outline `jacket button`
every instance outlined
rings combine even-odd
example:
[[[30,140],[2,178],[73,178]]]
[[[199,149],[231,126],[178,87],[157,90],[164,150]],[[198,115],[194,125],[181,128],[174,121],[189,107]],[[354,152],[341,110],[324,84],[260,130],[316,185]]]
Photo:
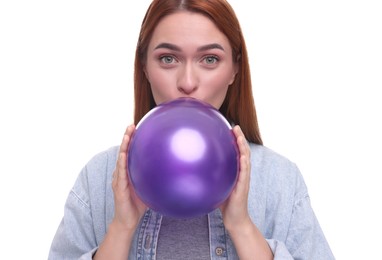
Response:
[[[217,247],[215,250],[216,255],[219,256],[223,255],[224,249],[221,247]]]

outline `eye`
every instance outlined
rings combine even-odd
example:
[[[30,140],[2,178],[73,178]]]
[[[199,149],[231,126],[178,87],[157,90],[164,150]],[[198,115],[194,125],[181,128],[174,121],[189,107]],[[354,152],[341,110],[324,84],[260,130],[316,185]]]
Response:
[[[167,55],[165,56],[161,56],[159,59],[162,63],[167,64],[171,64],[176,62],[175,58],[172,56]]]
[[[204,62],[207,64],[214,64],[218,62],[219,60],[220,59],[216,56],[212,55],[213,56],[207,56],[204,58]]]

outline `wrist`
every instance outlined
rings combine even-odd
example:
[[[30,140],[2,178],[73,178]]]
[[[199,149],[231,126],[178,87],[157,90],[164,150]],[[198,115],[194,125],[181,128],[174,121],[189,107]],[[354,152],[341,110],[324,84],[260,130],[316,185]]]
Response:
[[[135,232],[135,228],[131,227],[132,228],[126,228],[126,225],[122,225],[119,221],[113,220],[110,224],[107,232],[103,241],[93,257],[93,259],[101,260],[104,259],[127,259],[129,252],[131,243]]]
[[[127,235],[128,234],[133,234],[135,231],[138,225],[138,223],[136,224],[129,223],[129,224],[122,223],[119,221],[115,219],[113,219],[109,226],[109,230],[108,232],[112,233],[115,235],[120,236],[122,237]]]
[[[248,216],[248,219],[241,222],[236,225],[231,225],[230,227],[226,228],[234,244],[240,259],[253,259],[253,256],[256,256],[256,259],[273,259],[273,254],[268,244],[258,228],[251,220]]]
[[[224,223],[226,229],[230,235],[244,235],[253,232],[253,230],[255,227],[249,216],[243,220],[233,223],[228,224]]]

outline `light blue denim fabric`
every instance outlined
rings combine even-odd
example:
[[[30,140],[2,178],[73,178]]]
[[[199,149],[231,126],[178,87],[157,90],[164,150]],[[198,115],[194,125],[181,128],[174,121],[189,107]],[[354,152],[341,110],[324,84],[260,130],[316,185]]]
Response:
[[[251,178],[248,208],[252,220],[263,234],[274,254],[274,259],[330,260],[334,258],[310,204],[308,192],[302,176],[295,164],[264,146],[250,144],[251,150]],[[117,159],[118,147],[114,147],[93,157],[80,173],[67,199],[65,206],[63,219],[59,226],[51,246],[48,259],[52,260],[71,259],[91,259],[106,234],[108,226],[113,218],[114,210],[113,192],[111,186],[112,175]],[[131,246],[129,259],[155,259],[157,244],[162,216],[152,210],[148,210],[142,219],[139,227],[135,232],[133,241]],[[208,214],[211,259],[238,259],[233,243],[224,227],[220,211],[218,209]],[[174,255],[174,259],[180,258]]]

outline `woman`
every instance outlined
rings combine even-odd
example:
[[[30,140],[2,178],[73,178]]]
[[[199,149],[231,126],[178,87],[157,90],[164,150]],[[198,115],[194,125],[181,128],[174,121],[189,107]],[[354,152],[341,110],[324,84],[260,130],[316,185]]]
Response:
[[[150,6],[143,21],[136,51],[135,68],[135,125],[151,109],[161,103],[180,97],[193,97],[209,103],[219,110],[234,126],[233,131],[236,137],[240,155],[240,170],[238,182],[230,196],[220,207],[207,215],[192,219],[175,219],[161,215],[147,208],[136,195],[128,180],[127,153],[130,138],[134,131],[134,124],[128,127],[119,148],[112,148],[95,156],[83,169],[67,199],[64,216],[52,244],[49,259],[239,259],[334,259],[310,205],[307,190],[302,177],[293,163],[263,146],[259,132],[251,89],[250,73],[245,44],[239,24],[234,12],[225,0],[154,0]]]

